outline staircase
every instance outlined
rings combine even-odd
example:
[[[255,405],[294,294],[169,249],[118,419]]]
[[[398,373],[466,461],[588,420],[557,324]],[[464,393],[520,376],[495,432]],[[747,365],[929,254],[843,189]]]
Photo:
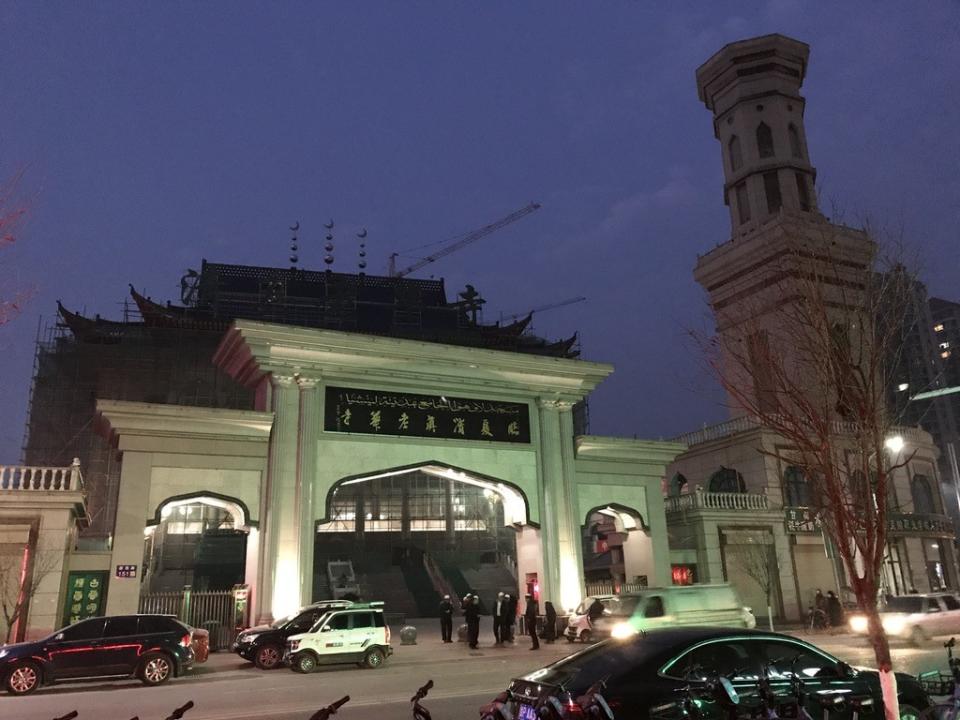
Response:
[[[406,586],[412,595],[417,609],[417,616],[422,617],[435,617],[439,615],[439,609],[440,597],[434,586],[434,584],[421,559],[414,559],[400,565]]]
[[[483,598],[490,600],[495,597],[497,593],[503,591],[517,597],[517,580],[510,569],[500,564],[484,564],[472,569],[465,569],[462,574],[466,583],[474,589],[473,591]]]
[[[361,597],[365,601],[383,601],[386,612],[403,614],[409,617],[415,617],[420,616],[419,605],[415,596],[408,587],[404,572],[400,566],[387,566],[376,569],[371,569],[360,574]],[[439,603],[438,599],[433,605],[431,614],[436,614]]]

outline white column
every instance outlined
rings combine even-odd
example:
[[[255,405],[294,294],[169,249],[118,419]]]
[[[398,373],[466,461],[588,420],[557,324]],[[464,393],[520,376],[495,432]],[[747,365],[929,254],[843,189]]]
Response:
[[[144,552],[144,532],[146,519],[156,508],[148,508],[153,454],[125,450],[122,460],[117,510],[113,537],[110,576],[108,581],[106,615],[133,614],[138,611],[142,567]],[[135,578],[114,578],[116,565],[135,565],[140,571]]]
[[[299,461],[297,477],[297,496],[300,537],[299,541],[300,605],[306,605],[312,601],[313,562],[315,535],[314,488],[317,470],[318,439],[321,431],[321,423],[323,415],[323,396],[318,379],[299,377],[297,381],[300,389],[299,438]]]
[[[264,552],[261,560],[264,582],[259,609],[261,615],[276,618],[295,611],[300,605],[300,526],[297,507],[298,428],[299,424],[299,391],[292,376],[271,375],[271,408],[275,415],[270,441],[267,486],[268,502],[264,516]]]
[[[577,515],[577,493],[574,463],[572,403],[550,399],[539,401],[540,435],[543,492],[541,502],[542,540],[547,593],[545,597],[566,610],[575,608],[583,596],[583,575],[580,521]]]

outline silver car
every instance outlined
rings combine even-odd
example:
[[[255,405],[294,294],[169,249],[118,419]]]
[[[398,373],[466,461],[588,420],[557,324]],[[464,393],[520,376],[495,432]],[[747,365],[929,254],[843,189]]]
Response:
[[[940,635],[960,634],[960,599],[956,594],[943,592],[903,595],[889,598],[880,610],[884,630],[890,638],[897,638],[919,644],[932,637]],[[859,635],[867,635],[867,617],[858,613],[850,616],[849,625],[852,632]]]

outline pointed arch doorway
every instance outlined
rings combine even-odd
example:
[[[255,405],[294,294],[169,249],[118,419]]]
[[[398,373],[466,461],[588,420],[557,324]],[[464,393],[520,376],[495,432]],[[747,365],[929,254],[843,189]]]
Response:
[[[478,594],[487,606],[499,591],[517,594],[520,583],[529,579],[518,577],[518,539],[528,525],[529,503],[523,491],[513,483],[440,463],[433,462],[341,479],[328,491],[325,517],[317,522],[314,549],[313,599],[344,597],[383,601],[396,612],[420,617],[435,615],[443,594],[458,598],[469,592]]]

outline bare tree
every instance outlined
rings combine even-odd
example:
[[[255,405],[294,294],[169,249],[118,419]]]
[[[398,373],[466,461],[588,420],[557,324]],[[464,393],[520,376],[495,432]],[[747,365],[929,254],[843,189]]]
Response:
[[[811,503],[825,531],[838,550],[860,609],[868,619],[869,636],[880,672],[886,717],[895,720],[899,715],[889,645],[878,611],[881,570],[887,543],[887,500],[891,474],[910,459],[887,442],[897,431],[897,421],[887,400],[887,392],[906,337],[906,299],[914,281],[902,265],[882,258],[868,233],[823,222],[794,225],[778,238],[777,258],[764,266],[759,289],[726,308],[714,307],[720,331],[715,337],[699,339],[710,364],[737,410],[781,437],[778,449],[760,450],[800,469],[811,486]]]
[[[26,207],[19,197],[19,189],[22,173],[17,173],[11,180],[0,186],[0,250],[11,245],[16,241],[18,232],[26,213]],[[24,302],[31,294],[30,290],[19,286],[15,283],[13,278],[3,277],[4,287],[3,294],[0,298],[0,325],[7,323],[20,312]]]
[[[734,562],[750,579],[754,581],[765,597],[770,631],[774,631],[773,614],[773,597],[778,586],[779,574],[779,559],[775,553],[772,545],[761,543],[752,543],[744,546],[739,546],[734,557]]]
[[[15,627],[24,620],[31,601],[46,578],[57,569],[60,555],[52,551],[40,551],[25,562],[25,555],[21,553],[0,552],[0,611],[4,626],[4,644],[11,642]]]

